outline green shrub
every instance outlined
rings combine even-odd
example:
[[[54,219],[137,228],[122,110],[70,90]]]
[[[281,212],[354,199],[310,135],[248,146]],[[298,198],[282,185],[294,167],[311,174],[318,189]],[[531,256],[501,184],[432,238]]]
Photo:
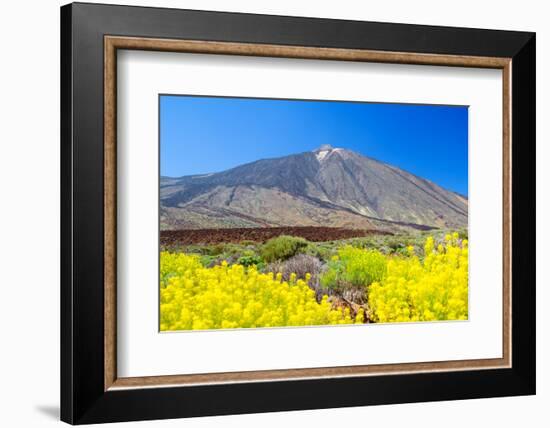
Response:
[[[466,229],[461,229],[463,230],[459,230],[458,233],[459,239],[464,240],[464,239],[468,239],[468,230]]]
[[[209,267],[213,264],[214,264],[217,259],[217,257],[216,256],[206,255],[201,255],[199,259],[201,264],[205,267]]]
[[[328,262],[331,258],[334,253],[335,253],[335,249],[328,244],[324,243],[309,243],[304,253],[323,261]]]
[[[282,235],[280,236],[269,240],[261,247],[260,254],[261,256],[268,264],[277,260],[287,260],[295,255],[304,251],[308,244],[304,238]]]
[[[240,245],[243,246],[247,247],[251,246],[255,246],[256,244],[256,242],[251,240],[244,240],[240,242]]]
[[[258,255],[253,252],[254,251],[246,250],[248,251],[244,251],[242,255],[238,258],[237,263],[246,267],[253,265],[263,265],[263,259]]]
[[[342,278],[343,270],[343,263],[339,260],[334,259],[328,263],[328,269],[321,275],[320,280],[320,284],[322,288],[332,290],[336,290],[340,288],[342,284],[340,280]]]
[[[345,246],[338,249],[338,256],[335,256],[329,263],[327,271],[321,276],[321,284],[324,288],[335,289],[343,289],[355,287],[365,287],[376,281],[380,281],[386,274],[387,264],[385,256],[378,251],[374,250],[366,250],[350,246]]]
[[[210,249],[209,255],[215,256],[217,255],[221,255],[225,250],[225,246],[223,243],[220,243],[213,245]]]
[[[400,248],[395,251],[395,254],[405,257],[406,257],[410,256],[410,252],[409,252],[408,248],[404,247],[405,248]]]

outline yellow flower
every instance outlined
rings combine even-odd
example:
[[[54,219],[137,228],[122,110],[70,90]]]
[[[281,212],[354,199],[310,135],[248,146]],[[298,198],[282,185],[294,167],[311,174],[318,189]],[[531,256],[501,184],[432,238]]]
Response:
[[[288,281],[284,281],[281,273],[261,272],[254,266],[246,267],[238,264],[230,265],[226,262],[210,268],[203,267],[197,255],[162,252],[160,258],[160,327],[162,331],[179,330],[319,325],[363,323],[367,315],[362,307],[353,315],[349,307],[342,309],[333,306],[325,294],[318,303],[314,292],[308,285],[312,275],[306,274],[305,279],[298,279],[296,274],[292,273]],[[428,237],[424,244],[424,258],[417,257],[413,246],[408,246],[409,257],[387,257],[374,250],[364,250],[348,246],[341,247],[335,259],[343,264],[348,279],[354,283],[366,284],[367,290],[367,313],[371,322],[402,322],[436,320],[462,320],[468,318],[468,240],[459,241],[457,232],[446,236],[443,244],[439,244],[436,251],[433,237]]]
[[[468,318],[468,244],[466,239],[459,243],[456,234],[446,236],[445,243],[439,245],[436,253],[432,236],[427,238],[425,244],[425,258],[421,260],[413,255],[408,258],[393,258],[388,264],[387,276],[380,281],[374,283],[369,287],[368,298],[368,304],[372,314],[372,321],[379,322],[395,322],[441,320],[456,320]]]
[[[199,329],[243,328],[285,326],[326,325],[330,324],[353,323],[348,310],[334,309],[326,296],[320,302],[316,302],[315,293],[306,283],[312,275],[306,276],[306,281],[296,278],[296,274],[291,275],[290,281],[282,281],[282,273],[259,273],[255,267],[247,268],[238,264],[229,266],[226,262],[208,269],[202,266],[197,256],[162,252],[160,259],[160,270],[161,286],[160,327],[162,331]]]

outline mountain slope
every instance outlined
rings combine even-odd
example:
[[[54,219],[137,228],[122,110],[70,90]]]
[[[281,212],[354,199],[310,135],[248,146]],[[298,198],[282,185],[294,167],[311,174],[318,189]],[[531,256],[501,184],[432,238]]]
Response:
[[[467,225],[468,204],[466,198],[398,168],[348,150],[323,146],[317,150],[273,159],[265,159],[236,167],[219,173],[171,178],[161,177],[161,228],[173,228],[300,226],[327,226],[357,228],[391,228],[391,225],[402,224],[435,227],[462,227]]]

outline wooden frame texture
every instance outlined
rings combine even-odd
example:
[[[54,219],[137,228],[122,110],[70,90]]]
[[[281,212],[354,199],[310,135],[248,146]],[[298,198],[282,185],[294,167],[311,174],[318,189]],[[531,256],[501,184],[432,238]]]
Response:
[[[104,138],[105,162],[104,174],[105,186],[105,256],[104,260],[105,280],[105,390],[112,388],[149,387],[168,385],[210,384],[280,379],[281,380],[386,374],[509,367],[511,363],[510,347],[511,332],[510,303],[511,268],[510,264],[511,238],[509,226],[511,209],[510,200],[511,171],[509,154],[510,146],[510,58],[383,52],[361,50],[255,44],[110,36],[105,36],[105,78],[104,82],[105,112],[105,134]],[[117,378],[116,373],[116,169],[116,53],[118,49],[133,50],[168,51],[173,52],[277,57],[307,59],[435,65],[502,69],[503,77],[503,182],[503,226],[503,357],[498,359],[486,359],[419,363],[315,368],[309,369],[274,370],[227,373]]]
[[[62,419],[71,423],[81,423],[385,403],[534,393],[534,256],[534,223],[534,34],[497,31],[356,22],[99,5],[75,4],[62,8],[62,254]],[[437,65],[502,69],[503,77],[503,315],[503,358],[497,359],[321,368],[134,378],[116,378],[116,51],[126,49],[354,61]],[[384,391],[377,396],[371,391],[358,398],[348,393],[316,402],[306,397],[313,388],[356,389],[376,385]],[[260,403],[253,397],[260,391],[268,391],[270,403]],[[166,411],[145,404],[147,400],[164,405]],[[225,398],[224,404],[208,405],[208,401]],[[398,390],[404,382],[412,388],[408,393]],[[86,208],[101,217],[90,221]],[[91,349],[100,356],[90,357],[83,349]],[[149,16],[153,22],[145,28],[141,23]],[[285,27],[291,35],[281,34],[277,29]],[[92,54],[78,50],[92,46]],[[116,17],[108,23],[101,19],[106,16]],[[90,84],[100,93],[91,93]],[[82,300],[93,295],[93,302]],[[512,162],[516,178],[512,181]]]

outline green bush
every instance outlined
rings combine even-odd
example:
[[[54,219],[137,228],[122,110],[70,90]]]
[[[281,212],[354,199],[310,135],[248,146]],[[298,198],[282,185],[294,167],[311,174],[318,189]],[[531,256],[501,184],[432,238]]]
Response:
[[[280,236],[269,240],[261,247],[260,252],[261,257],[268,263],[278,260],[287,260],[295,255],[304,251],[308,244],[304,238],[282,235]]]
[[[237,263],[246,267],[253,265],[256,265],[263,266],[263,259],[258,255],[253,252],[255,251],[247,250],[242,253],[242,255],[238,258]]]
[[[342,288],[342,283],[341,279],[343,274],[343,263],[339,260],[333,260],[328,263],[328,269],[321,275],[320,280],[320,284],[323,289],[336,290]]]
[[[332,255],[335,253],[335,249],[330,244],[324,243],[312,243],[310,242],[307,247],[304,253],[316,258],[322,261],[327,262],[331,259]]]
[[[223,243],[219,243],[210,247],[209,255],[214,256],[221,255],[225,250],[225,246]]]
[[[246,247],[252,246],[252,247],[256,246],[256,242],[251,240],[244,240],[240,242],[240,245]]]
[[[458,231],[459,239],[464,240],[464,239],[468,239],[468,231],[467,229],[463,229]]]
[[[380,281],[386,274],[387,264],[385,256],[378,251],[374,250],[366,250],[350,246],[345,246],[338,249],[338,256],[335,256],[329,263],[327,271],[321,276],[321,284],[324,288],[335,289],[343,289],[355,287],[365,287],[376,281]]]
[[[216,256],[208,255],[201,255],[199,259],[202,266],[206,267],[210,267],[217,259],[217,257]]]

